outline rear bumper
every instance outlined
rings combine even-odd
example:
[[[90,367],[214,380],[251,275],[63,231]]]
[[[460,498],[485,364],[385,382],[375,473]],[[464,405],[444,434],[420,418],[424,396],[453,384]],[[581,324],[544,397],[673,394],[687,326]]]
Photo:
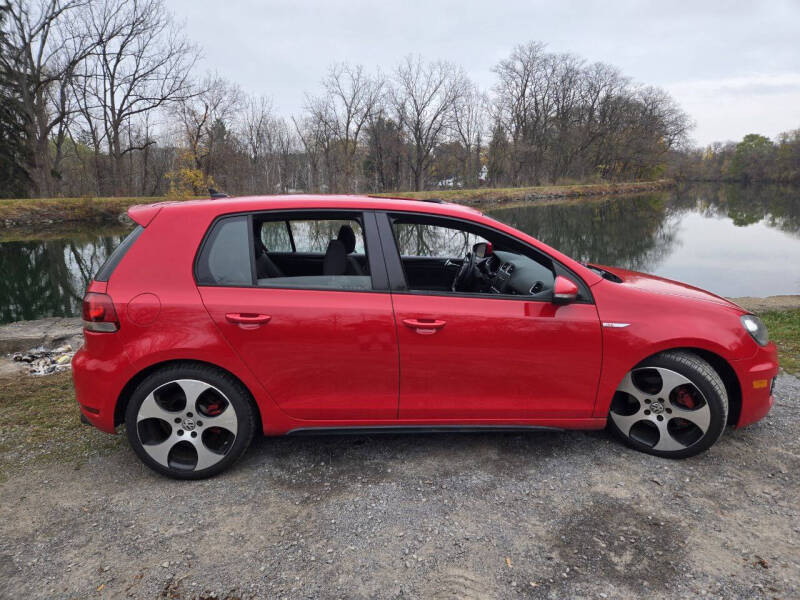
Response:
[[[119,351],[109,353],[106,344],[111,341],[102,339],[96,340],[88,340],[74,356],[72,362],[73,381],[82,419],[104,432],[115,433],[115,406],[129,374],[130,366],[125,354]],[[86,337],[106,336],[114,334],[102,334],[85,332]],[[97,354],[114,357],[110,359],[100,359]],[[89,350],[94,346],[100,346],[97,353]]]
[[[760,347],[754,356],[748,359],[731,362],[741,385],[742,399],[740,415],[734,427],[738,428],[743,427],[758,421],[767,415],[773,404],[774,400],[772,392],[774,379],[777,375],[778,371],[777,349],[773,342],[764,347]]]

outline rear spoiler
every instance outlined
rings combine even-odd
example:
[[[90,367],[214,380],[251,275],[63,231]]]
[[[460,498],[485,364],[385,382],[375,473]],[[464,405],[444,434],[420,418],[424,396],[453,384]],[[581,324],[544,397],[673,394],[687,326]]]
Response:
[[[147,227],[147,226],[159,212],[164,205],[160,203],[154,203],[156,204],[140,205],[135,205],[130,207],[127,212],[128,216],[135,222],[143,227]]]

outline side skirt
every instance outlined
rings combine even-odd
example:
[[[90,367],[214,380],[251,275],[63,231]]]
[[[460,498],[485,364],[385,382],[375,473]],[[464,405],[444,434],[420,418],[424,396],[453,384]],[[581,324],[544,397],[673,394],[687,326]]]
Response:
[[[486,425],[481,426],[459,425],[446,426],[441,425],[427,426],[401,426],[371,426],[333,427],[308,427],[298,428],[288,431],[286,435],[302,436],[307,435],[359,435],[390,434],[418,434],[441,433],[491,433],[504,432],[565,431],[561,428],[544,426],[497,425],[498,426]]]

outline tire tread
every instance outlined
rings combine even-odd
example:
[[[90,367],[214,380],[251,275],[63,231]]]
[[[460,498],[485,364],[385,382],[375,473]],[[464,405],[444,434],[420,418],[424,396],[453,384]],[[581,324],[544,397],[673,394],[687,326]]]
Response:
[[[688,350],[668,350],[650,357],[637,364],[633,369],[657,366],[671,369],[670,363],[676,364],[691,373],[695,373],[699,377],[714,391],[720,400],[718,404],[721,411],[721,426],[717,427],[718,431],[709,437],[702,438],[697,443],[682,450],[673,452],[654,451],[622,434],[613,424],[613,420],[609,418],[612,429],[630,446],[636,449],[653,455],[671,458],[684,458],[695,455],[706,450],[718,441],[725,429],[727,423],[729,408],[729,402],[725,384],[717,371],[706,360]]]

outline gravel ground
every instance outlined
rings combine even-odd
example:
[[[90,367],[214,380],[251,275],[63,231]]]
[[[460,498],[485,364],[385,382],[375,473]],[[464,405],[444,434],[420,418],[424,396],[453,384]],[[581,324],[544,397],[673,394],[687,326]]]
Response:
[[[566,598],[698,598],[800,598],[800,429],[796,416],[800,407],[800,380],[783,374],[778,381],[776,406],[765,421],[740,431],[730,431],[705,455],[681,461],[662,460],[627,449],[605,432],[353,436],[259,439],[232,471],[205,482],[178,482],[159,477],[141,465],[126,445],[74,467],[52,462],[27,465],[0,485],[0,597],[7,598]]]

